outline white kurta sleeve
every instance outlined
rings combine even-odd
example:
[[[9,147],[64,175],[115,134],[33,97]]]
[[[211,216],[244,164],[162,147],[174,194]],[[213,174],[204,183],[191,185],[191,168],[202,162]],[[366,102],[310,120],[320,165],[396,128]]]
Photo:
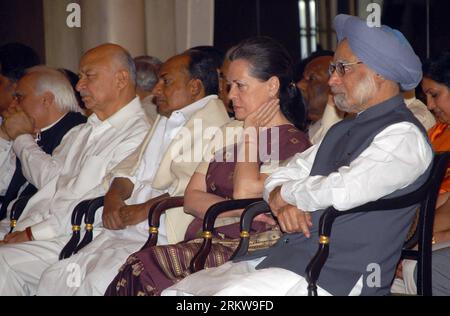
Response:
[[[14,151],[21,162],[23,175],[24,175],[28,182],[32,183],[36,188],[40,189],[52,180],[56,176],[60,173],[64,163],[65,152],[67,152],[70,146],[65,146],[66,143],[71,143],[71,138],[77,134],[70,131],[62,140],[60,145],[53,151],[53,156],[46,153],[39,147],[34,139],[31,135],[22,135],[17,137],[13,144]]]
[[[319,148],[319,145],[314,145],[305,151],[301,153],[295,155],[287,165],[286,167],[281,167],[272,173],[271,176],[266,179],[263,197],[267,202],[271,192],[276,188],[282,185],[291,181],[304,181],[309,175],[316,155]]]
[[[15,164],[16,158],[14,153],[12,149],[12,142],[4,140],[3,138],[0,138],[0,196],[6,195],[5,194],[14,173],[15,169]]]
[[[295,162],[295,167],[288,171],[298,174],[297,178],[291,175],[292,180],[287,181],[282,185],[281,194],[284,200],[302,210],[312,212],[332,206],[339,210],[346,210],[376,200],[405,187],[413,183],[418,177],[424,173],[432,161],[433,155],[432,149],[417,127],[409,123],[399,123],[388,127],[376,136],[370,146],[348,166],[343,167],[327,176],[303,176],[309,166],[299,158]]]

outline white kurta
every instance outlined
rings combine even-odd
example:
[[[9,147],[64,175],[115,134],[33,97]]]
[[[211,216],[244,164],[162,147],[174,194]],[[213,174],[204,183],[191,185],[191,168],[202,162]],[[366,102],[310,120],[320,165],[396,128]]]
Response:
[[[31,138],[24,136],[19,137],[14,144],[15,151],[22,161],[24,174],[39,190],[29,202],[17,226],[18,232],[30,226],[36,241],[17,245],[0,245],[0,295],[14,295],[35,294],[41,274],[50,264],[57,262],[60,251],[71,235],[71,226],[70,222],[72,210],[80,201],[106,194],[101,183],[105,175],[140,145],[150,127],[138,98],[135,99],[105,121],[100,121],[94,113],[85,124],[74,128],[64,138],[52,157],[43,153]]]
[[[433,153],[425,138],[416,126],[410,123],[398,123],[390,126],[377,135],[370,146],[356,159],[348,167],[343,167],[326,177],[322,176],[309,177],[318,148],[317,144],[308,150],[294,157],[286,167],[281,168],[275,172],[266,180],[264,196],[266,200],[271,191],[277,187],[282,185],[282,196],[285,201],[305,211],[311,212],[333,206],[341,211],[376,200],[413,183],[418,177],[424,173],[432,161]],[[229,263],[223,266],[202,271],[189,276],[162,293],[166,295],[265,295],[269,296],[284,295],[307,295],[306,287],[307,283],[304,278],[292,272],[278,268],[271,268],[259,270],[254,269],[261,259],[237,263]],[[350,295],[359,294],[363,284],[358,281]],[[320,290],[319,294],[326,295],[324,291]]]
[[[148,221],[146,220],[137,225],[128,227],[124,230],[115,231],[103,229],[101,233],[87,246],[77,254],[65,260],[58,262],[45,271],[39,284],[37,295],[103,295],[112,280],[121,266],[131,254],[139,250],[148,239]],[[128,177],[135,184],[132,196],[125,202],[129,205],[144,203],[150,199],[165,193],[152,188],[152,183],[161,161],[170,144],[184,125],[196,112],[205,107],[211,98],[217,98],[214,96],[208,96],[172,114],[169,119],[162,117],[159,121],[134,177]],[[71,271],[66,268],[75,264],[80,267],[81,273],[80,283],[78,287],[67,287],[61,280],[67,279],[70,275]],[[167,244],[164,215],[161,216],[158,238],[158,244]]]

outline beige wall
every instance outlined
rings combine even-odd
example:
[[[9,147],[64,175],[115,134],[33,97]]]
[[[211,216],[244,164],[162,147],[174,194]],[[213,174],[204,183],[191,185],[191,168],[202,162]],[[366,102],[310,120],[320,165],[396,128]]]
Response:
[[[66,21],[68,14],[66,10],[67,5],[77,1],[63,0],[56,1],[52,0],[44,0],[44,15],[45,37],[46,62],[49,66],[67,68],[73,71],[78,69],[78,62],[81,56],[82,39],[80,29],[76,28],[70,28],[66,26]]]
[[[102,43],[109,42],[116,43],[128,49],[133,56],[145,54],[156,56],[163,60],[190,47],[200,45],[211,45],[213,41],[214,13],[214,0],[71,0],[44,0],[45,36],[47,63],[52,66],[68,68],[75,71],[78,67],[78,62],[83,52]],[[67,5],[74,2],[80,3],[81,9],[81,28],[69,28],[66,24],[66,19],[69,14],[66,10]]]

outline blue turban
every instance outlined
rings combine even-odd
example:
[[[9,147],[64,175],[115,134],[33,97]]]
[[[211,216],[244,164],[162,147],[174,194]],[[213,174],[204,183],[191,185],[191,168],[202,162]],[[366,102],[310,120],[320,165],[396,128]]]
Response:
[[[336,31],[339,42],[346,38],[354,54],[365,64],[374,71],[389,80],[399,83],[402,89],[406,91],[411,90],[418,86],[422,78],[422,65],[420,60],[407,40],[401,32],[384,25],[380,27],[369,27],[367,22],[353,16],[341,14],[335,17],[334,22],[334,27]]]

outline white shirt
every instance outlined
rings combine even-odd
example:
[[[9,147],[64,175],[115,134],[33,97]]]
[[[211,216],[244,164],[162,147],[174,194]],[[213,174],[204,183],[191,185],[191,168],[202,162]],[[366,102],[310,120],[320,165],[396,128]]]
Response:
[[[20,136],[14,142],[13,146],[22,163],[23,172],[26,178],[39,189],[29,202],[18,222],[17,228],[18,232],[31,225],[33,235],[36,240],[44,240],[70,234],[70,223],[72,211],[77,204],[83,200],[100,196],[105,194],[101,184],[104,176],[122,160],[132,153],[142,141],[149,128],[147,120],[139,99],[136,98],[127,105],[106,120],[102,121],[94,114],[89,117],[87,123],[73,128],[63,139],[60,145],[54,150],[53,157],[44,153],[29,135]]]
[[[128,178],[135,184],[132,196],[125,202],[129,205],[144,203],[150,199],[168,192],[154,189],[152,186],[153,181],[162,159],[171,143],[182,128],[196,112],[204,108],[211,99],[217,99],[217,96],[211,95],[200,100],[190,105],[172,113],[170,117],[161,117],[154,131],[152,138],[147,146],[146,151],[134,177]],[[148,237],[148,221],[144,221],[133,227],[126,229],[130,232],[123,234],[127,235],[128,233],[133,235],[137,233],[143,237],[145,241]],[[165,229],[164,225],[160,225],[158,243],[167,243]],[[162,215],[160,222],[165,223],[164,215]]]
[[[388,127],[376,136],[370,146],[348,166],[343,167],[327,176],[309,176],[317,152],[320,145],[315,145],[306,151],[295,156],[286,167],[281,168],[273,174],[266,180],[264,198],[267,202],[270,192],[282,185],[281,196],[286,202],[304,211],[312,212],[332,206],[339,210],[346,210],[376,200],[405,187],[413,183],[418,177],[424,173],[432,160],[433,153],[425,138],[416,126],[410,123],[402,122]]]

